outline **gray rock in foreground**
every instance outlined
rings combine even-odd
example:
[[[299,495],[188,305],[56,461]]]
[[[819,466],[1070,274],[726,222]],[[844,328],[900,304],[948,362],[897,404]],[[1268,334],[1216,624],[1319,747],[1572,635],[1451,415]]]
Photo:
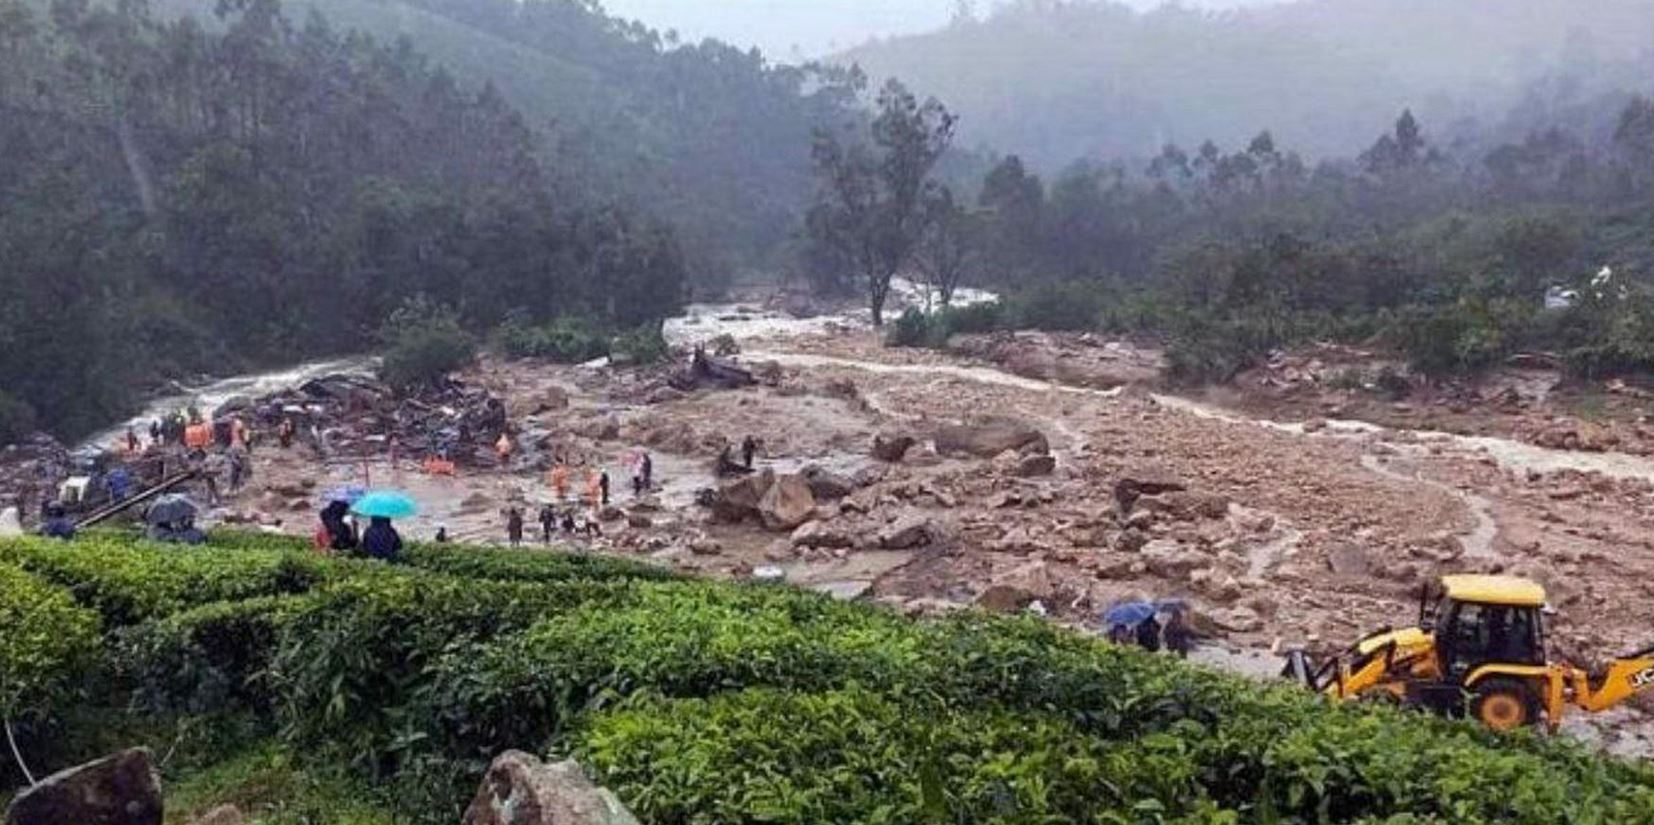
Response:
[[[496,758],[482,782],[477,795],[465,813],[462,825],[639,825],[638,821],[611,792],[594,784],[577,763],[571,760],[549,765],[531,755],[518,751],[507,751]]]

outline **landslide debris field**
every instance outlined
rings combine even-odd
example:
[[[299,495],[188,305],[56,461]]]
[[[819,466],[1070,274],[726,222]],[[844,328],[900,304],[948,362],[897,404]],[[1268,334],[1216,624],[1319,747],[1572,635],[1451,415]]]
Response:
[[[602,512],[604,535],[583,545],[723,577],[770,577],[928,615],[973,605],[1004,612],[1035,610],[1064,623],[1092,626],[1107,605],[1132,598],[1182,598],[1189,602],[1210,663],[1263,675],[1274,669],[1264,652],[1277,642],[1335,651],[1376,627],[1413,621],[1419,587],[1444,572],[1510,572],[1541,580],[1557,610],[1548,625],[1551,654],[1584,666],[1654,641],[1654,460],[1553,434],[1573,419],[1555,418],[1545,395],[1508,396],[1479,415],[1466,396],[1365,404],[1361,388],[1332,390],[1324,379],[1274,384],[1246,375],[1223,406],[1162,394],[1157,353],[1113,341],[1031,334],[962,340],[948,352],[886,349],[876,334],[853,322],[795,322],[759,310],[717,307],[670,331],[683,347],[732,331],[756,383],[744,388],[683,387],[668,368],[626,369],[487,361],[462,378],[471,391],[500,399],[518,448],[506,464],[496,461],[481,438],[454,478],[422,474],[416,447],[403,446],[393,465],[386,444],[339,420],[326,463],[309,448],[257,450],[254,482],[217,515],[308,535],[317,489],[365,480],[404,487],[429,505],[410,532],[425,539],[441,524],[462,541],[503,542],[505,506],[535,508],[551,496],[545,476],[555,457],[610,469],[615,504]],[[1647,753],[1647,719],[1631,707],[1576,730],[1621,753]],[[752,476],[717,477],[717,458],[750,434],[761,444]],[[634,497],[624,457],[640,447],[653,456],[657,489]],[[1341,413],[1385,420],[1385,426],[1338,419]],[[1609,425],[1579,425],[1589,439]],[[1433,430],[1441,420],[1464,435]]]

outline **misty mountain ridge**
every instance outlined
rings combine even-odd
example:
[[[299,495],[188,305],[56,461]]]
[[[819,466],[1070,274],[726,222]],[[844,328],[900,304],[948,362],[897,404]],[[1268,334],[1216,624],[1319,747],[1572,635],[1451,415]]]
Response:
[[[1412,108],[1440,142],[1508,140],[1568,118],[1598,134],[1612,125],[1576,121],[1581,111],[1611,113],[1633,91],[1646,90],[1654,55],[1654,4],[1641,0],[1454,0],[1306,0],[1216,12],[1171,4],[1144,13],[1109,0],[1015,0],[979,17],[962,17],[938,32],[865,44],[835,59],[864,68],[874,79],[893,76],[943,100],[961,117],[961,140],[966,145],[1020,153],[1038,166],[1056,168],[1075,159],[1147,158],[1169,141],[1192,147],[1209,138],[1233,148],[1264,129],[1310,158],[1353,155],[1370,144],[1404,108]]]

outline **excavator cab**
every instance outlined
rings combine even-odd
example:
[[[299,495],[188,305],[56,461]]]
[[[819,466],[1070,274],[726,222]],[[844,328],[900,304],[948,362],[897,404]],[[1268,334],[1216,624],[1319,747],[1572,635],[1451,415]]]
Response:
[[[1461,575],[1443,577],[1429,625],[1434,639],[1435,680],[1414,686],[1414,700],[1457,714],[1461,709],[1494,729],[1508,729],[1532,724],[1538,719],[1545,693],[1544,683],[1549,671],[1544,643],[1542,610],[1546,600],[1544,589],[1534,582],[1507,576]]]

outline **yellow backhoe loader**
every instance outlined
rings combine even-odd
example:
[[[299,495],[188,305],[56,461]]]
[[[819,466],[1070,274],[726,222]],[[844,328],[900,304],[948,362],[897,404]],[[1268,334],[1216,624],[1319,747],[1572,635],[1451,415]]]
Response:
[[[1334,699],[1384,700],[1474,719],[1502,732],[1543,722],[1555,731],[1569,705],[1595,713],[1618,705],[1654,683],[1654,646],[1616,659],[1595,673],[1546,658],[1543,631],[1544,588],[1535,582],[1510,576],[1456,575],[1443,577],[1438,587],[1421,591],[1419,625],[1400,629],[1385,628],[1360,640],[1350,650],[1315,669],[1302,651],[1289,652],[1284,675]]]

